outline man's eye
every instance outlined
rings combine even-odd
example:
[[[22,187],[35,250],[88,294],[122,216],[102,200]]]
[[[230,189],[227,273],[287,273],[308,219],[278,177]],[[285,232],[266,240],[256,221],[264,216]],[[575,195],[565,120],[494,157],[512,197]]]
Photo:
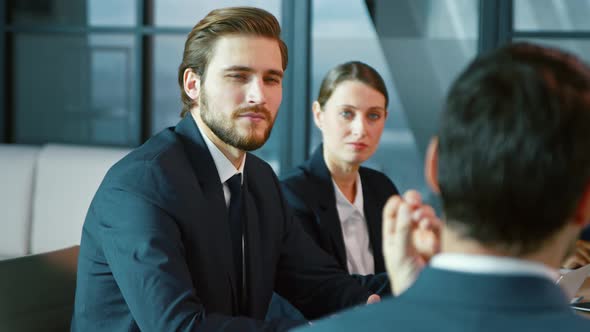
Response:
[[[272,77],[267,77],[269,78],[265,78],[266,83],[277,84],[281,82],[278,78]]]
[[[235,80],[245,80],[248,78],[243,74],[228,74],[227,76]]]

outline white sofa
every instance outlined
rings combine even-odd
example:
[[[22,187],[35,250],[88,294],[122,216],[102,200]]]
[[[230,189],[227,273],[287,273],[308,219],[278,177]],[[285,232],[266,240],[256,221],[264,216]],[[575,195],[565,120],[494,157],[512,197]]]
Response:
[[[41,146],[30,146],[10,144],[0,144],[0,259],[3,259],[51,251],[79,244],[83,222],[90,203],[107,170],[127,153],[129,149],[94,147],[52,144]]]

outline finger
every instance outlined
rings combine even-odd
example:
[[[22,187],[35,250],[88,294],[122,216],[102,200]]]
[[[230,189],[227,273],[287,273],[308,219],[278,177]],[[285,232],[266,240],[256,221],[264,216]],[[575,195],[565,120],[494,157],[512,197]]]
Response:
[[[402,201],[401,197],[397,195],[393,195],[395,196],[390,197],[386,203],[383,209],[382,216],[382,233],[384,238],[393,234],[396,226],[395,223],[399,206]]]
[[[376,294],[373,294],[369,296],[366,303],[368,304],[372,304],[380,302],[381,300],[380,296]]]
[[[408,244],[410,243],[412,234],[412,224],[410,208],[409,204],[404,202],[400,202],[395,223],[395,228],[391,233],[393,236],[388,237],[387,240],[392,241],[399,250],[404,250],[401,248],[408,248]],[[398,251],[397,254],[401,254]]]
[[[421,218],[418,225],[418,228],[422,230],[427,231],[431,228],[431,224],[430,220],[426,218]]]
[[[398,211],[396,221],[396,226],[394,232],[399,236],[405,236],[410,232],[412,227],[411,208],[409,204],[405,202],[401,202]]]
[[[590,241],[580,240],[579,239],[576,243],[577,247],[580,247],[590,251]]]
[[[432,207],[428,205],[422,205],[416,209],[412,214],[412,218],[415,220],[420,220],[426,218],[435,218],[436,216],[435,210]]]
[[[564,268],[571,269],[575,269],[580,267],[584,265],[577,256],[573,256],[569,258],[568,258],[564,264],[563,265]]]
[[[404,201],[408,203],[412,206],[418,206],[422,204],[422,200],[421,196],[418,191],[414,190],[409,190],[404,193],[403,197]]]
[[[386,232],[383,232],[383,241],[384,251],[386,246],[395,246],[395,248],[400,248],[401,251],[396,250],[392,253],[395,255],[405,254],[401,248],[407,248],[409,242],[410,244],[412,219],[410,217],[410,206],[399,198],[399,202],[394,198],[389,200],[382,215],[387,216],[383,221],[383,227]]]
[[[425,258],[429,258],[441,251],[440,250],[441,241],[440,236],[440,232],[429,228],[429,226],[423,226],[431,223],[429,220],[424,219],[420,221],[420,224],[413,237],[414,243],[416,248],[420,255],[424,256]]]
[[[590,263],[590,254],[586,249],[582,248],[577,248],[576,255],[579,259],[585,263],[583,265]]]
[[[442,230],[443,224],[441,220],[435,217],[433,218],[424,218],[420,219],[418,226],[419,229],[433,232],[437,234],[440,234],[441,230]]]
[[[572,259],[568,259],[563,263],[562,267],[566,269],[571,269],[575,268],[573,266],[573,261]]]

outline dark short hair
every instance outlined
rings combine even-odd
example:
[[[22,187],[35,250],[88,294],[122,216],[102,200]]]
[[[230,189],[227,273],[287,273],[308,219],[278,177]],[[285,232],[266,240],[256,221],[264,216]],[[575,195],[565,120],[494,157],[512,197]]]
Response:
[[[195,102],[185,94],[183,78],[185,69],[190,68],[201,77],[201,83],[204,82],[206,69],[211,59],[216,42],[223,36],[232,35],[246,35],[266,37],[277,40],[281,53],[283,70],[287,68],[288,58],[288,52],[286,44],[280,37],[281,29],[277,19],[270,13],[262,9],[251,7],[229,7],[214,10],[197,23],[189,34],[185,43],[183,58],[178,70],[178,78],[183,106],[181,114],[182,118],[189,113]]]
[[[339,84],[345,81],[359,81],[382,93],[385,98],[385,106],[387,107],[389,99],[386,86],[381,76],[375,69],[368,65],[359,61],[351,61],[336,66],[329,71],[325,76],[321,84],[317,100],[321,107],[323,108]]]
[[[569,221],[590,180],[590,68],[572,55],[559,50],[526,43],[516,43],[475,59],[452,85],[440,123],[439,142],[438,177],[445,216],[449,225],[467,237],[487,245],[521,255],[535,251]]]

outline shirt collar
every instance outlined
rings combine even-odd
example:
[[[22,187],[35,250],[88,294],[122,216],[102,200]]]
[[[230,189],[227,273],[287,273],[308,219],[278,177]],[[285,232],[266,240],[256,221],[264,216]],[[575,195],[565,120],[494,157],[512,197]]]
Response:
[[[505,257],[486,255],[478,255],[455,253],[442,253],[433,257],[430,263],[431,267],[436,268],[461,272],[484,274],[519,275],[533,275],[548,278],[554,282],[560,277],[558,272],[542,264],[527,260],[510,257]]]
[[[246,156],[246,153],[244,153],[243,159],[238,170],[234,166],[230,161],[219,149],[208,137],[199,125],[199,124],[193,117],[198,129],[206,144],[215,164],[221,183],[224,183],[230,178],[237,173],[241,173],[243,174]],[[242,184],[244,178],[242,175]]]
[[[341,191],[336,183],[332,177],[332,182],[335,190],[337,210],[338,210],[341,221],[342,222],[346,221],[355,211],[360,213],[361,216],[364,217],[364,201],[362,189],[362,184],[359,172],[357,172],[355,201],[351,204]]]

